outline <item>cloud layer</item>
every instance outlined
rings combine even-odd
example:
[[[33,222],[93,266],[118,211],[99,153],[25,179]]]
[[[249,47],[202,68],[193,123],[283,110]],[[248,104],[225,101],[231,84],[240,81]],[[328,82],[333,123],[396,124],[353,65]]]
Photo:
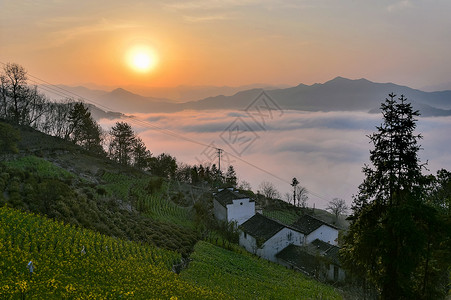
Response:
[[[135,130],[145,142],[148,148],[156,155],[165,151],[175,156],[181,162],[190,164],[207,163],[217,163],[215,152],[210,146],[225,149],[225,154],[221,163],[224,169],[230,164],[234,165],[241,180],[250,182],[255,192],[263,180],[274,182],[282,194],[291,190],[289,183],[294,176],[311,192],[309,202],[310,206],[323,207],[334,197],[344,198],[349,205],[363,178],[361,171],[363,165],[369,162],[369,151],[372,147],[367,135],[375,131],[382,121],[381,115],[355,112],[314,112],[284,111],[282,115],[275,115],[265,120],[265,126],[256,123],[254,118],[244,112],[230,111],[185,111],[178,113],[142,114],[128,120]],[[424,150],[419,153],[422,162],[429,161],[428,167],[432,173],[441,168],[451,170],[450,140],[445,138],[451,126],[451,117],[438,118],[419,118],[417,132],[422,134],[423,138],[420,142]],[[241,161],[241,159],[259,167],[274,175],[274,177]],[[113,125],[114,121],[102,120],[102,125],[107,128]],[[275,176],[283,178],[283,182]]]

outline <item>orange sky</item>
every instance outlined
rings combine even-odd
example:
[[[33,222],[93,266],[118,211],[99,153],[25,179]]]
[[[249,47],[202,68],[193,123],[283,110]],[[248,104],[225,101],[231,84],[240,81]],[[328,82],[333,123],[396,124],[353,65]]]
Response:
[[[291,84],[323,82],[338,76],[368,79],[381,82],[393,82],[419,88],[451,81],[451,22],[449,16],[451,1],[404,0],[400,1],[309,0],[289,1],[271,0],[255,1],[251,0],[125,1],[112,0],[86,1],[37,0],[31,1],[2,0],[0,4],[0,62],[16,62],[22,65],[33,75],[55,84],[59,83],[72,85],[89,83],[107,86],[122,86],[133,85],[156,86],[199,85],[235,86],[254,83]],[[128,49],[137,43],[151,46],[160,58],[153,72],[143,73],[132,70],[125,59]]]

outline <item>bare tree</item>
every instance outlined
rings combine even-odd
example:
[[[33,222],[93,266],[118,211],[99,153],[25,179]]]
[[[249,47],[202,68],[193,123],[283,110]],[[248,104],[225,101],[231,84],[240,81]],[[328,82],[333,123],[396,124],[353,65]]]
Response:
[[[309,198],[308,195],[308,189],[302,186],[297,186],[296,189],[296,199],[294,200],[294,204],[296,207],[296,201],[298,207],[306,208],[307,206],[307,202]]]
[[[293,198],[293,195],[291,193],[287,192],[284,194],[285,199],[290,205]]]
[[[8,94],[8,79],[5,74],[0,74],[0,90],[1,106],[0,115],[1,117],[6,119],[8,116],[8,99],[9,101]]]
[[[23,102],[24,98],[24,94],[27,88],[27,72],[24,67],[17,64],[7,63],[3,69],[5,74],[3,80],[5,80],[5,86],[7,97],[10,101],[8,107],[11,112],[11,116],[13,121],[19,124],[21,115],[21,106]]]
[[[276,187],[275,187],[273,183],[267,181],[263,181],[259,186],[259,190],[261,191],[262,195],[266,197],[271,199],[280,198],[280,194]]]
[[[239,189],[244,190],[250,190],[248,191],[252,190],[252,188],[249,182],[245,181],[246,180],[241,180],[238,186]]]
[[[329,202],[329,204],[326,209],[327,210],[328,210],[335,215],[336,219],[337,221],[339,216],[339,215],[344,213],[347,211],[348,207],[346,204],[345,200],[344,200],[340,198],[334,198],[333,200]]]
[[[73,125],[72,127],[69,118],[70,114],[75,104],[75,101],[71,99],[67,99],[62,102],[51,102],[47,104],[47,113],[44,121],[40,123],[39,129],[48,134],[62,138],[68,140],[73,130]]]
[[[48,105],[48,101],[45,95],[38,93],[36,85],[32,88],[28,88],[26,95],[26,100],[23,107],[22,112],[22,124],[31,126],[38,129],[41,119],[44,119],[49,107]]]

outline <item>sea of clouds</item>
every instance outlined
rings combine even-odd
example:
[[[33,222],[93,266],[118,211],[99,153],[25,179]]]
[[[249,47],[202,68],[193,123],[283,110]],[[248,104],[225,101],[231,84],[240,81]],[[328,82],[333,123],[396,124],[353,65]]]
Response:
[[[165,152],[175,156],[179,162],[190,164],[202,164],[217,163],[214,149],[207,146],[220,148],[224,150],[221,166],[224,172],[229,164],[233,164],[240,179],[249,182],[255,192],[262,181],[269,181],[275,184],[282,195],[292,190],[289,184],[294,176],[310,191],[308,205],[323,208],[327,206],[327,202],[336,197],[343,198],[350,205],[352,201],[352,196],[358,192],[358,185],[363,181],[362,166],[369,163],[369,152],[373,146],[367,136],[376,131],[382,120],[382,115],[363,112],[310,112],[286,110],[263,114],[248,113],[243,111],[221,111],[185,111],[174,113],[134,114],[133,118],[120,120],[129,122],[146,144],[148,149],[155,155]],[[423,149],[418,153],[422,162],[428,162],[426,173],[435,173],[441,167],[451,171],[451,141],[450,137],[451,117],[419,117],[417,124],[417,133],[424,137],[419,142]],[[118,120],[104,120],[100,124],[107,130]],[[240,160],[242,159],[268,172],[264,172]]]

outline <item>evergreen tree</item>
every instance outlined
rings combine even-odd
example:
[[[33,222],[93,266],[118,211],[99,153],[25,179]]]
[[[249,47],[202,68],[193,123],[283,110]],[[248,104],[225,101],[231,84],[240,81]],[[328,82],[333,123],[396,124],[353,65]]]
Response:
[[[419,299],[428,297],[419,292],[414,279],[415,272],[421,267],[424,254],[428,246],[428,232],[427,228],[435,222],[436,211],[425,202],[424,177],[421,173],[422,166],[417,155],[420,148],[418,141],[422,135],[415,135],[416,121],[415,117],[419,115],[418,111],[414,111],[403,95],[396,101],[395,95],[390,94],[388,99],[382,104],[383,124],[377,127],[378,131],[369,136],[375,148],[370,151],[370,160],[373,166],[365,165],[363,169],[365,176],[364,182],[359,186],[359,193],[354,199],[352,210],[351,223],[342,251],[344,262],[348,268],[358,275],[369,279],[379,292],[382,299]]]
[[[193,166],[191,169],[191,176],[190,174],[191,179],[191,183],[194,184],[198,184],[200,180],[199,177],[199,172],[197,166]]]
[[[226,173],[225,178],[225,183],[230,187],[234,187],[234,189],[237,185],[237,178],[236,173],[234,169],[233,165],[229,165],[229,166]]]
[[[425,228],[427,235],[427,243],[422,260],[415,277],[417,294],[422,295],[424,299],[444,299],[448,293],[450,285],[451,259],[451,173],[441,168],[435,177],[433,175],[429,176],[430,181],[427,193],[427,201],[438,213],[433,216],[432,222],[429,222]]]
[[[150,169],[153,174],[153,175],[163,177],[169,179],[174,179],[175,177],[176,172],[177,168],[177,163],[175,158],[168,154],[164,153],[163,153],[156,157],[152,157],[150,161]]]
[[[70,131],[68,138],[73,142],[81,146],[85,149],[92,152],[100,154],[104,152],[102,145],[102,129],[93,118],[89,110],[88,106],[81,102],[77,102],[73,104],[73,105],[69,115]]]
[[[136,139],[136,137],[131,127],[128,123],[124,122],[116,122],[116,125],[111,128],[110,133],[112,139],[109,146],[109,154],[111,159],[115,160],[119,163],[125,165],[130,165],[133,151]]]
[[[203,183],[206,181],[205,169],[202,164],[200,164],[197,171],[198,173],[198,177],[200,182]]]
[[[142,170],[146,169],[149,166],[151,157],[151,153],[146,147],[144,143],[141,138],[137,137],[136,138],[133,147],[133,154],[132,152],[133,160],[133,166]]]
[[[224,182],[223,174],[221,170],[215,165],[217,164],[213,164],[211,167],[210,172],[210,182],[216,187],[222,186]]]

